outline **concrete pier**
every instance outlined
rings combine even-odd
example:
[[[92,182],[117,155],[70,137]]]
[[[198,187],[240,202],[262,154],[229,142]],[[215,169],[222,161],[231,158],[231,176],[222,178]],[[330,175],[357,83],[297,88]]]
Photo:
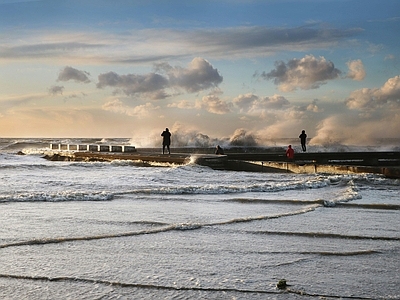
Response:
[[[229,153],[228,149],[226,155],[215,155],[210,153],[210,149],[195,148],[190,151],[184,149],[183,153],[176,153],[168,155],[163,155],[147,149],[138,152],[134,146],[102,145],[76,145],[50,144],[50,149],[54,150],[54,155],[46,158],[53,160],[94,161],[102,161],[125,160],[140,161],[144,163],[153,162],[180,164],[192,162],[209,167],[216,170],[248,171],[253,172],[318,173],[338,174],[367,173],[380,174],[390,178],[400,178],[400,152],[337,152],[315,153],[296,153],[294,159],[289,161],[286,157],[284,152],[254,153]]]
[[[369,173],[380,174],[390,178],[400,178],[400,152],[391,152],[335,152],[313,153],[296,153],[293,160],[287,160],[285,153],[236,153],[228,154],[225,165],[226,169],[235,170],[249,170],[259,172],[267,172],[274,170],[281,172],[294,173],[317,173],[340,174],[363,173]]]

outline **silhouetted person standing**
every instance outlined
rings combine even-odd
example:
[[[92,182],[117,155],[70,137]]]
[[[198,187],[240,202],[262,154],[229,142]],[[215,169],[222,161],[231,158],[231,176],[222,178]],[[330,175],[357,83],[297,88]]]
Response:
[[[302,130],[302,132],[299,136],[299,137],[301,140],[301,144],[303,152],[307,151],[306,150],[306,143],[307,133],[306,135],[305,130]]]
[[[167,147],[168,153],[169,155],[170,153],[170,149],[171,137],[171,133],[170,133],[168,128],[166,128],[165,131],[162,132],[161,136],[163,136],[163,144],[162,142],[163,148],[163,155],[165,152],[165,147]]]

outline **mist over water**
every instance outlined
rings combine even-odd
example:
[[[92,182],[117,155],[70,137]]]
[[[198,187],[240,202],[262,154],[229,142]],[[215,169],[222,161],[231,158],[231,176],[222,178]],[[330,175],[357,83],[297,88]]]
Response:
[[[219,145],[226,150],[234,151],[271,152],[284,152],[289,144],[293,146],[295,152],[302,152],[299,138],[263,139],[244,130],[237,130],[231,137],[221,138],[213,138],[201,133],[195,131],[185,132],[172,132],[171,150],[174,154],[174,147],[179,151],[185,148],[192,149],[198,149],[210,153],[214,153],[215,147]],[[64,144],[129,145],[134,146],[140,151],[141,148],[153,151],[157,151],[162,148],[162,138],[158,134],[144,138],[140,137],[124,138],[47,138],[40,139],[13,138],[0,138],[0,152],[16,153],[20,151],[26,154],[42,153],[49,148],[50,144]],[[336,143],[314,144],[311,138],[307,140],[307,152],[343,152],[360,151],[364,152],[371,151],[400,151],[400,139],[377,139],[368,144],[344,144]]]
[[[254,147],[267,148],[282,147],[284,150],[290,143],[297,151],[301,152],[300,141],[299,137],[287,138],[277,138],[273,139],[264,137],[255,133],[248,132],[244,129],[237,129],[230,137],[221,137],[217,138],[209,136],[193,130],[182,130],[179,128],[175,130],[171,130],[172,135],[171,148],[193,147],[204,148],[215,148],[217,144],[224,148],[237,147]],[[360,151],[400,151],[400,139],[393,138],[381,139],[371,139],[363,142],[343,143],[328,138],[324,139],[319,139],[309,136],[307,139],[307,146],[308,152],[337,152]],[[130,144],[134,145],[138,148],[158,148],[161,144],[160,134],[154,134],[147,137],[132,137],[129,141]]]

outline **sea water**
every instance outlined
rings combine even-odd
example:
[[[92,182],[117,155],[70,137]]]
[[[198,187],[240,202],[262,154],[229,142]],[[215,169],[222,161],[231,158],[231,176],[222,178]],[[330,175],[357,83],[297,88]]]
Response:
[[[325,174],[285,174],[220,171],[190,163],[185,165],[159,164],[144,167],[129,161],[97,162],[57,162],[45,160],[40,150],[48,146],[49,140],[36,139],[26,140],[0,139],[0,299],[400,299],[400,181],[372,174],[329,175]],[[287,284],[286,289],[278,289],[276,285],[283,278]],[[16,155],[20,150],[27,155]]]

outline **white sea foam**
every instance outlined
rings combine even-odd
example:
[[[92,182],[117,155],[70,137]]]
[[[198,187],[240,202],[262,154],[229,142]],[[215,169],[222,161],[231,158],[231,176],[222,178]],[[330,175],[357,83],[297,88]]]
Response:
[[[43,201],[50,202],[79,201],[108,201],[114,199],[114,194],[105,192],[101,192],[85,193],[74,191],[61,191],[53,193],[43,192],[24,192],[20,193],[4,194],[0,195],[0,202],[39,202]]]

